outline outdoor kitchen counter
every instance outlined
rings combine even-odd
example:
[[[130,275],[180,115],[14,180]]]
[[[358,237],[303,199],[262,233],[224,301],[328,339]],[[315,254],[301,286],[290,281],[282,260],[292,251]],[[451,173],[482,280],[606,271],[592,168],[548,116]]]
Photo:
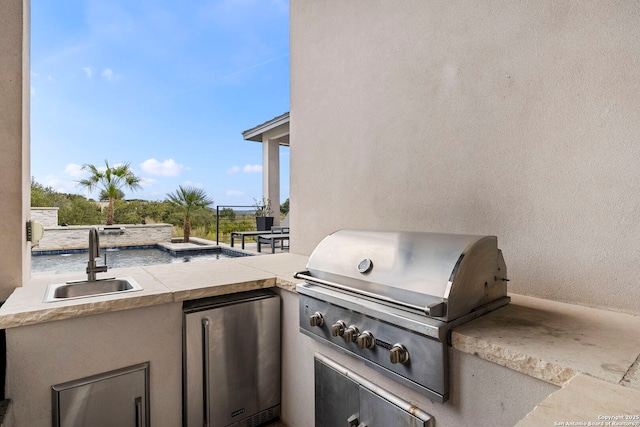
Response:
[[[143,287],[142,291],[74,299],[57,302],[43,302],[47,285],[53,283],[63,283],[70,280],[86,280],[86,275],[82,273],[62,274],[37,274],[24,286],[16,289],[0,309],[0,329],[10,328],[91,315],[132,309],[156,305],[264,288],[279,287],[289,290],[295,290],[294,273],[305,269],[307,257],[293,254],[278,254],[272,255],[220,259],[216,260],[114,269],[98,277],[131,277]]]
[[[454,348],[556,385],[561,386],[579,372],[613,383],[640,389],[640,317],[513,294],[511,304],[458,327],[452,333],[452,344]],[[232,258],[110,270],[105,276],[131,276],[143,287],[143,291],[49,303],[43,302],[46,286],[50,283],[57,283],[84,278],[84,274],[36,274],[26,286],[16,289],[0,309],[0,329],[15,327],[108,312],[117,311],[270,287],[277,287],[295,292],[294,272],[305,270],[307,256],[286,253],[273,255]]]
[[[636,316],[512,294],[512,302],[508,305],[457,328],[452,333],[452,346],[459,350],[562,387],[544,400],[516,426],[520,427],[564,425],[621,425],[640,426],[640,317]]]
[[[609,399],[606,392],[580,398],[581,382],[609,384],[622,407],[640,415],[637,397],[640,392],[640,317],[512,294],[512,302],[508,305],[457,328],[452,333],[453,348],[562,387],[543,401],[530,415],[536,419],[555,420],[559,405],[569,399],[577,414],[585,414],[585,421],[599,421],[592,416],[612,414],[601,413]],[[63,275],[45,274],[35,275],[26,286],[16,289],[0,309],[0,328],[9,328],[71,318],[175,302],[254,289],[276,287],[295,292],[294,272],[305,270],[307,257],[293,254],[270,255],[111,270],[105,276],[131,276],[143,287],[143,291],[107,296],[87,298],[44,304],[43,299],[47,284],[82,279],[84,274]],[[600,406],[594,404],[593,399],[600,402]]]
[[[512,300],[510,304],[455,329],[452,334],[452,344],[454,348],[556,385],[561,386],[578,373],[584,373],[611,383],[640,389],[640,317],[626,314],[512,294]]]
[[[584,374],[577,374],[559,390],[551,394],[523,419],[517,423],[515,427],[531,427],[568,425],[603,426],[640,426],[640,390],[609,383]]]

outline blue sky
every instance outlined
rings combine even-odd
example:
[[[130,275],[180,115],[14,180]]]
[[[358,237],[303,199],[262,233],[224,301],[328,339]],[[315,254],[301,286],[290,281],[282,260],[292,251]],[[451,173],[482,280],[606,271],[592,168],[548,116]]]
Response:
[[[96,197],[75,186],[75,181],[84,177],[80,167],[84,164],[104,165],[105,158],[111,164],[129,162],[135,174],[144,178],[143,188],[137,192],[125,191],[126,198],[161,200],[180,185],[202,186],[217,205],[249,205],[262,196],[262,144],[243,140],[240,133],[289,110],[289,47],[288,0],[192,0],[186,3],[167,0],[31,0],[31,174],[38,182],[60,191]],[[281,148],[281,201],[289,197],[289,148]]]

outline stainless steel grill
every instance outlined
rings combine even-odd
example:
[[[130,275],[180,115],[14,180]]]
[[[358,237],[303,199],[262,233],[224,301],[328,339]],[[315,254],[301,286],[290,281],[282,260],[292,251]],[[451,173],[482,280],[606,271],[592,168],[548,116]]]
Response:
[[[449,392],[448,347],[450,329],[506,304],[511,300],[506,295],[507,270],[495,236],[485,236],[408,232],[381,232],[342,230],[329,235],[315,249],[308,261],[307,271],[295,274],[306,282],[296,285],[300,298],[300,332],[362,359],[375,369],[439,402],[447,401]]]

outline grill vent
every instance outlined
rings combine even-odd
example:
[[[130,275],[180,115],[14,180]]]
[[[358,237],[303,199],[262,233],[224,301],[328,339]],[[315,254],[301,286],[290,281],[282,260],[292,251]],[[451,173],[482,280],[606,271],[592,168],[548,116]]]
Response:
[[[258,413],[251,417],[246,420],[245,427],[256,427],[268,421],[276,418],[280,415],[279,413],[280,405],[273,407]]]

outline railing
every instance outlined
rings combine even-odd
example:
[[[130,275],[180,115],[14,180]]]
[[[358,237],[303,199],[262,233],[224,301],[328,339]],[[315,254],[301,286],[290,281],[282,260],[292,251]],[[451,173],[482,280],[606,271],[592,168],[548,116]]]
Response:
[[[228,205],[226,206],[216,206],[216,244],[219,246],[221,234],[224,238],[228,234],[230,242],[230,233],[238,231],[256,231],[256,223],[255,216],[256,206],[236,205]],[[237,209],[243,209],[238,211]]]

